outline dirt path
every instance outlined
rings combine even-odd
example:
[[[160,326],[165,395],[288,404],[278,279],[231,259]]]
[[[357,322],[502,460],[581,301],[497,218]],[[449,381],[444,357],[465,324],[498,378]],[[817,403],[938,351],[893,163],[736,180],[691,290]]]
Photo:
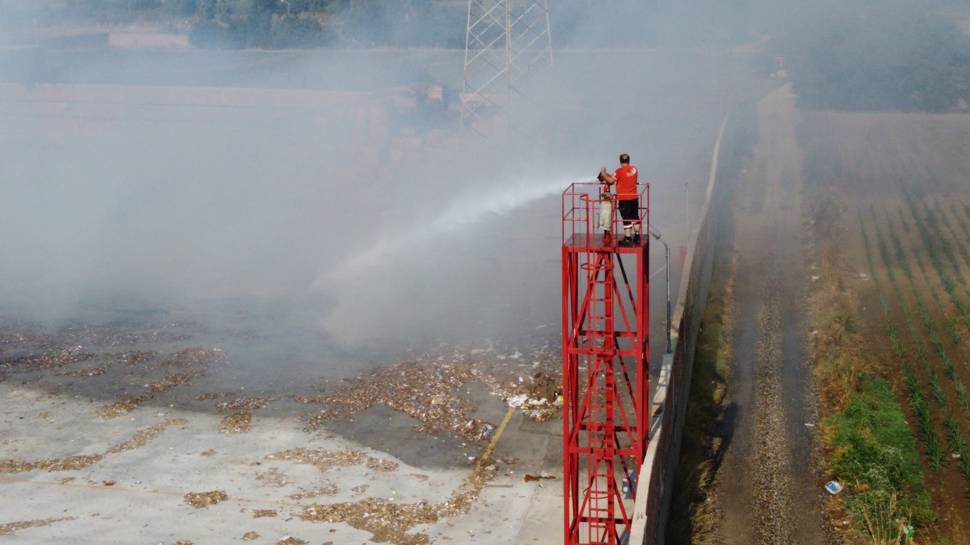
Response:
[[[735,187],[733,216],[737,262],[734,293],[736,314],[733,335],[733,373],[729,386],[729,402],[736,417],[719,473],[716,496],[721,516],[718,542],[730,545],[772,544],[810,545],[827,543],[818,484],[814,474],[812,428],[805,425],[815,423],[806,346],[805,294],[806,270],[803,254],[801,193],[802,156],[795,136],[796,114],[792,94],[787,86],[768,95],[758,106],[759,143],[745,175]]]

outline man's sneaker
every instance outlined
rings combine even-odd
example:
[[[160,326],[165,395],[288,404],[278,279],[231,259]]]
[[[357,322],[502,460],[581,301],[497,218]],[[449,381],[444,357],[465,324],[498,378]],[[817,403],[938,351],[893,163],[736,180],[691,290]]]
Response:
[[[624,247],[630,247],[634,246],[632,239],[628,237],[624,237],[619,243],[619,246]]]
[[[641,243],[641,238],[639,234],[635,234],[633,238],[633,245],[636,246],[640,245]]]

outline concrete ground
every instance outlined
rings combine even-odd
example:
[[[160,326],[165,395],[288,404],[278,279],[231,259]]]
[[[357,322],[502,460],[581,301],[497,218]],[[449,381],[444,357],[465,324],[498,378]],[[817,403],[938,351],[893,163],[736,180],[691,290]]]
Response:
[[[3,332],[0,384],[0,482],[3,497],[20,499],[0,503],[0,537],[10,543],[292,543],[423,543],[428,542],[553,543],[561,533],[558,418],[539,423],[511,409],[476,377],[434,400],[414,399],[407,409],[419,419],[382,404],[358,408],[315,429],[307,425],[325,401],[308,397],[346,391],[369,394],[368,383],[386,381],[386,373],[291,390],[259,391],[220,388],[233,360],[212,347],[178,348],[192,340],[163,343],[146,341],[147,330],[115,330],[76,349],[60,347],[57,336],[21,327],[6,327]],[[449,429],[427,433],[414,430],[420,424],[449,428],[449,422],[430,420],[424,412],[437,403],[455,411],[469,410],[471,418],[500,425],[480,440]],[[439,373],[432,377],[448,383],[467,379]],[[525,474],[554,476],[550,480],[525,481]],[[164,338],[169,329],[153,330],[155,338]],[[109,345],[126,334],[125,345]],[[402,369],[402,376],[424,364]]]

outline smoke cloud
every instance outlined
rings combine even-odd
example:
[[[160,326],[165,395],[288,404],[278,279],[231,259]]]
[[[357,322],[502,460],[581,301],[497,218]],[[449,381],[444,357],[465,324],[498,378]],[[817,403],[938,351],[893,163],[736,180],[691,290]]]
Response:
[[[513,130],[488,140],[458,129],[456,115],[412,107],[423,84],[443,84],[453,106],[463,73],[461,50],[211,50],[50,47],[23,28],[23,21],[41,18],[3,3],[4,26],[19,25],[22,44],[0,49],[0,232],[4,232],[0,287],[0,309],[6,318],[38,320],[51,324],[139,315],[168,316],[175,312],[211,320],[236,312],[260,313],[275,327],[311,330],[339,347],[368,342],[415,344],[431,340],[555,337],[559,318],[560,191],[571,182],[590,180],[601,165],[615,166],[617,154],[626,151],[653,185],[653,223],[675,243],[683,243],[686,187],[697,204],[716,130],[724,113],[752,92],[750,55],[688,36],[686,18],[674,38],[658,35],[654,41],[678,47],[598,50],[597,35],[605,36],[616,15],[598,5],[557,14],[557,31],[575,16],[572,33],[558,32],[555,66],[524,80],[524,98],[512,107]]]

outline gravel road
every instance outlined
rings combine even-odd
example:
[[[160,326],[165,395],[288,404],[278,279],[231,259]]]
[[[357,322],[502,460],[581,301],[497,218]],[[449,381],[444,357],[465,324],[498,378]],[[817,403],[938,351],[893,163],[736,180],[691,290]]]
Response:
[[[773,92],[758,104],[759,141],[754,156],[734,190],[733,219],[738,263],[734,291],[736,313],[733,335],[733,373],[729,386],[729,402],[736,405],[738,413],[719,474],[715,495],[721,517],[718,542],[726,544],[814,545],[828,543],[819,478],[815,470],[814,414],[806,340],[805,299],[806,266],[803,254],[801,186],[802,159],[795,133],[797,115],[789,86]]]

